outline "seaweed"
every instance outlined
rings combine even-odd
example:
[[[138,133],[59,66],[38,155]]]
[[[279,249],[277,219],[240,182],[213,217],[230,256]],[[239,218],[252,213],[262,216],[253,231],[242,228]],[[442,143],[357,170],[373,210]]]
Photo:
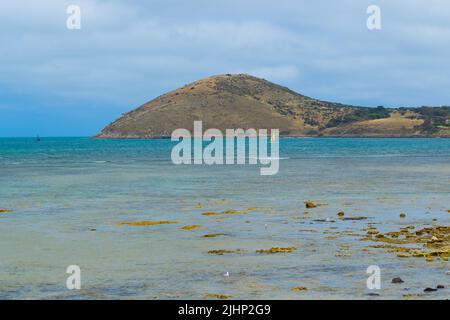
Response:
[[[274,254],[275,253],[290,253],[296,251],[294,250],[298,250],[294,247],[286,247],[284,248],[280,247],[273,247],[269,249],[262,249],[255,251],[258,253]]]
[[[294,291],[307,291],[308,289],[307,287],[301,286],[295,286],[297,287],[292,287],[291,290]]]
[[[236,210],[225,210],[221,212],[224,214],[246,214],[245,212],[241,212]]]
[[[202,215],[207,216],[213,216],[227,214],[231,215],[232,214],[247,214],[246,212],[242,212],[235,210],[223,210],[225,211],[217,212],[206,212],[202,213]]]
[[[361,239],[377,242],[382,242],[383,244],[370,246],[374,248],[383,248],[388,249],[388,251],[397,253],[397,256],[402,258],[417,257],[421,257],[426,259],[426,261],[432,261],[436,258],[439,258],[443,261],[448,261],[450,254],[450,226],[438,226],[423,228],[414,232],[415,226],[408,226],[398,231],[393,231],[384,234],[380,232],[374,234],[373,230],[367,232],[367,237]],[[398,245],[416,245],[416,247],[404,247]]]
[[[214,238],[220,236],[225,235],[225,233],[215,233],[211,234],[206,234],[201,237],[208,238]]]
[[[209,249],[208,254],[221,255],[235,253],[240,253],[244,252],[240,249],[231,249],[233,250],[225,249],[218,249],[214,250],[210,250]]]
[[[168,221],[162,220],[164,221],[144,221],[126,222],[122,222],[118,223],[121,225],[138,226],[150,226],[166,224],[177,224],[180,222],[178,221]]]
[[[211,294],[207,293],[209,294],[205,294],[204,293],[203,298],[208,299],[217,299],[224,300],[232,298],[232,296],[220,294]]]
[[[207,216],[214,216],[222,214],[218,212],[205,212],[203,213],[202,214],[202,215]]]
[[[181,229],[186,230],[191,230],[199,228],[201,228],[201,225],[189,225],[181,227]]]

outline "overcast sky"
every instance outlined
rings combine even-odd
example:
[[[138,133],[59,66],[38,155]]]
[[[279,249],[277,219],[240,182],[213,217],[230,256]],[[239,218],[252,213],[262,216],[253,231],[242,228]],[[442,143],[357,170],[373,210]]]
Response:
[[[309,1],[293,0],[154,0],[150,1],[62,0],[0,0],[0,136],[88,136],[96,133],[120,115],[168,91],[207,76],[225,73],[249,73],[289,87],[302,94],[325,100],[367,106],[399,106],[450,105],[450,2],[446,0],[372,0]],[[371,3],[381,7],[382,29],[369,31],[366,26],[367,8]],[[81,30],[68,30],[66,7],[71,4],[81,7]]]

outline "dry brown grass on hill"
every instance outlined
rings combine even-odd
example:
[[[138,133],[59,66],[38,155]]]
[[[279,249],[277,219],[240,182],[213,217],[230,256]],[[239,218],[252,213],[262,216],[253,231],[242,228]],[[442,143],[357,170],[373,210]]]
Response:
[[[289,89],[259,78],[243,74],[221,75],[199,80],[167,93],[125,114],[120,118],[103,129],[97,137],[106,138],[136,138],[169,137],[175,129],[184,128],[192,132],[194,121],[202,120],[204,129],[215,128],[222,130],[239,128],[246,129],[278,128],[282,136],[415,136],[422,135],[421,125],[425,122],[420,118],[425,116],[410,111],[380,108],[372,109],[322,101],[299,94]],[[424,111],[430,113],[430,108]]]

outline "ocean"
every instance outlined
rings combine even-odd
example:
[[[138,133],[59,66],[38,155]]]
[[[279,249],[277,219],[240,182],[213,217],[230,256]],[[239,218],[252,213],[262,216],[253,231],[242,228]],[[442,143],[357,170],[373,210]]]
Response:
[[[39,142],[32,138],[0,138],[0,208],[13,211],[0,213],[0,299],[199,299],[219,296],[240,299],[401,299],[411,297],[421,299],[441,299],[450,297],[449,262],[442,259],[425,259],[421,257],[401,257],[387,247],[373,247],[380,243],[365,239],[368,228],[375,227],[381,232],[392,232],[407,227],[420,228],[450,225],[450,147],[450,139],[406,138],[365,139],[355,138],[285,138],[280,140],[280,167],[277,175],[261,177],[258,165],[174,165],[169,157],[175,142],[166,139],[134,140],[99,140],[87,138],[44,138]],[[81,290],[69,290],[66,286],[69,265],[78,265],[81,271]],[[374,265],[380,267],[381,289],[369,289],[367,268]],[[272,248],[294,248],[289,252],[279,253],[257,252]],[[425,288],[439,285],[447,288],[424,294]],[[154,225],[132,225],[144,221],[162,222]],[[305,208],[306,200],[320,205],[315,208]],[[399,276],[405,281],[399,285],[390,281]]]

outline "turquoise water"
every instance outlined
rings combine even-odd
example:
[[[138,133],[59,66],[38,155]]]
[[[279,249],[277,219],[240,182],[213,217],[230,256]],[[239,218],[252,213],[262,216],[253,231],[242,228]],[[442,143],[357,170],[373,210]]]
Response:
[[[9,213],[0,213],[0,298],[109,299],[201,299],[206,294],[224,294],[234,298],[267,299],[366,299],[387,298],[402,299],[404,294],[421,294],[424,288],[443,284],[448,288],[419,297],[427,299],[449,298],[448,262],[437,260],[430,262],[416,258],[399,258],[383,249],[367,249],[371,243],[360,241],[368,222],[374,224],[382,231],[394,231],[409,225],[417,226],[450,225],[450,139],[330,139],[324,138],[280,139],[280,172],[273,176],[261,176],[258,165],[174,166],[170,160],[171,140],[95,140],[87,138],[43,138],[40,143],[32,139],[0,139],[0,208],[14,210]],[[382,270],[382,288],[376,291],[380,296],[368,296],[366,267],[377,264]],[[66,289],[66,267],[79,264],[82,272],[82,289],[74,291]],[[179,223],[153,226],[127,226],[119,222],[170,220]],[[296,247],[296,252],[282,254],[259,254],[254,251],[272,247]],[[335,219],[340,210],[350,217],[364,216],[366,220],[346,221]],[[216,249],[241,249],[241,253],[212,255],[207,252]],[[306,210],[303,202],[308,200],[329,205]],[[224,210],[236,210],[245,214],[201,215],[206,212],[219,212]],[[398,275],[406,282],[401,285],[390,284],[390,280]],[[295,286],[306,286],[308,291],[296,292],[290,289]],[[196,230],[182,230],[185,225],[200,225]],[[222,233],[215,238],[203,238],[204,234]],[[407,213],[407,219],[399,219],[399,213]]]

